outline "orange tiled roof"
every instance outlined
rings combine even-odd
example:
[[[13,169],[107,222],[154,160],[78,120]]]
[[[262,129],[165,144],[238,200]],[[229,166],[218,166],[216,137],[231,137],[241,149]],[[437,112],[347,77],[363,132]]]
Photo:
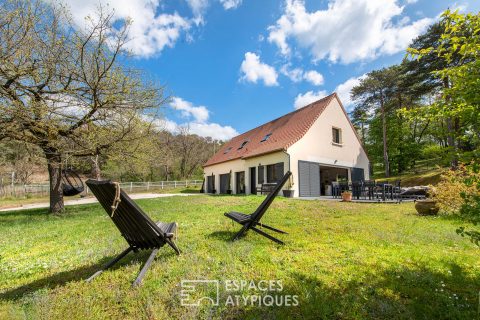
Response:
[[[287,114],[233,138],[228,142],[203,165],[205,167],[224,162],[237,159],[244,159],[277,151],[285,150],[303,137],[333,98],[337,95],[334,93],[302,108]],[[267,134],[272,134],[266,141],[261,142]],[[238,148],[246,141],[248,141],[242,149]]]

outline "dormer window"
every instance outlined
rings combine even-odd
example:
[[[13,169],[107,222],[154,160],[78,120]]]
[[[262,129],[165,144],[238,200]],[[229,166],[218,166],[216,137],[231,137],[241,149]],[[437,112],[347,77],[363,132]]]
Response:
[[[226,154],[231,151],[232,147],[227,148],[224,152],[224,154]]]
[[[262,142],[267,141],[270,137],[272,134],[273,133],[268,133],[268,134],[264,136],[264,138],[260,141]]]
[[[241,146],[237,149],[239,150],[244,148],[244,147],[248,142],[248,140],[244,140],[246,141],[242,142]]]

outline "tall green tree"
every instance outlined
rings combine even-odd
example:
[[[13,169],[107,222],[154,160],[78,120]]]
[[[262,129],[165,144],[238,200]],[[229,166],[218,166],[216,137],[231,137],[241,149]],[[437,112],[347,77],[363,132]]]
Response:
[[[391,173],[389,154],[388,127],[387,121],[388,113],[392,111],[389,101],[394,94],[396,84],[396,80],[399,75],[399,66],[393,66],[391,67],[373,71],[369,73],[361,80],[359,84],[352,89],[351,93],[352,99],[356,105],[354,113],[362,115],[369,114],[379,115],[381,120],[382,136],[383,158],[385,176],[389,177]]]
[[[425,114],[430,116],[430,120],[442,121],[444,122],[439,129],[443,129],[447,145],[450,150],[451,158],[451,167],[455,169],[458,165],[459,152],[465,149],[465,145],[462,141],[462,137],[465,126],[458,114],[449,111],[452,101],[450,101],[453,95],[445,94],[450,91],[453,82],[449,75],[440,73],[440,71],[458,67],[471,60],[471,57],[462,56],[458,46],[453,44],[450,40],[446,40],[445,34],[450,27],[450,23],[446,15],[442,15],[441,20],[430,27],[427,32],[413,41],[408,50],[409,55],[415,59],[407,59],[404,61],[408,72],[409,81],[412,85],[412,90],[416,91],[418,95],[424,95],[429,92],[443,97],[443,102],[437,99],[434,104],[429,105],[425,110]],[[467,28],[460,28],[455,31],[463,37],[469,37],[471,33]],[[446,51],[451,52],[448,56],[440,53]],[[443,108],[439,108],[439,103],[443,104]]]

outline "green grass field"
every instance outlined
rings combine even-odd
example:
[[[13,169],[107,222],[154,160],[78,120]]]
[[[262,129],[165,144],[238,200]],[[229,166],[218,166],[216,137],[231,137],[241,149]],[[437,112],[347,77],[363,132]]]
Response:
[[[129,256],[89,284],[83,281],[101,265],[126,248],[126,244],[104,211],[98,204],[67,208],[65,216],[59,217],[46,214],[45,210],[0,213],[0,319],[257,319],[317,319],[324,318],[347,319],[474,319],[479,317],[480,264],[479,248],[454,233],[461,222],[451,217],[423,217],[416,215],[413,203],[397,204],[360,204],[323,201],[307,201],[277,198],[264,218],[264,222],[290,233],[278,236],[287,243],[280,246],[252,232],[238,242],[228,241],[239,228],[222,215],[226,210],[253,211],[262,200],[261,196],[196,196],[187,198],[176,197],[137,201],[154,220],[179,222],[178,244],[183,253],[177,257],[169,247],[162,248],[140,287],[132,289],[131,285],[149,252]],[[248,281],[273,280],[282,281],[283,291],[275,293],[246,288],[233,294],[248,296],[272,294],[298,296],[298,306],[224,305],[232,291],[227,291],[223,283],[228,280]],[[180,281],[193,279],[220,280],[219,306],[204,303],[199,307],[181,306]],[[206,290],[208,295],[214,299],[216,290]]]
[[[390,178],[384,178],[384,175],[381,173],[372,178],[383,181],[388,181],[393,182],[397,180],[401,180],[401,186],[404,187],[420,186],[433,185],[437,185],[440,181],[442,173],[448,169],[442,168],[438,168],[418,173],[405,173],[401,175],[389,177]]]

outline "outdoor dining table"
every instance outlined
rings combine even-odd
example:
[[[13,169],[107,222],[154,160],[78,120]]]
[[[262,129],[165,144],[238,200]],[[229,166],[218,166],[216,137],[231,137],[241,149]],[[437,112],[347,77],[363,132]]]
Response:
[[[360,198],[364,198],[370,200],[381,199],[382,201],[391,200],[395,200],[396,191],[397,185],[395,184],[384,182],[358,181],[350,182],[342,182],[332,183],[332,196],[336,198],[342,195],[340,194],[345,191],[352,191],[352,198],[359,200]]]

